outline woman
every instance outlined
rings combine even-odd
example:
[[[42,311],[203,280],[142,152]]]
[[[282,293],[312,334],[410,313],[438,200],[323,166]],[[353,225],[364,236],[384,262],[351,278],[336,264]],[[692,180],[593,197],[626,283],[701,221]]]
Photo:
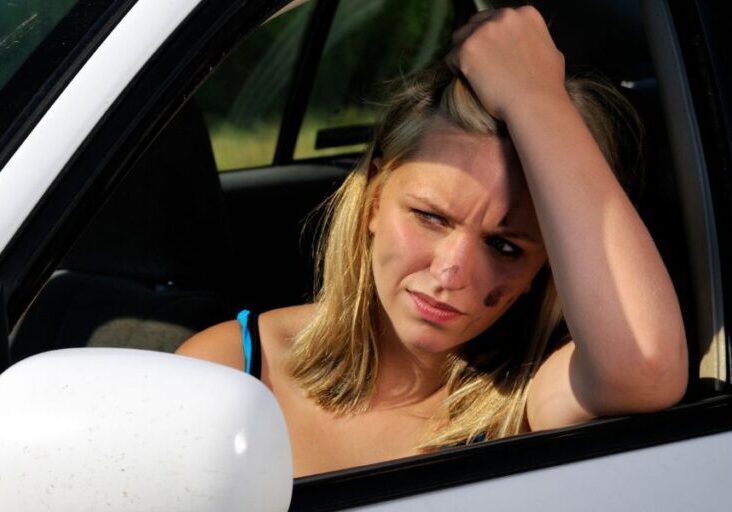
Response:
[[[296,476],[387,460],[459,443],[578,423],[599,416],[657,410],[681,399],[687,381],[687,358],[683,324],[673,287],[653,242],[612,171],[618,165],[611,121],[598,104],[622,105],[598,85],[565,79],[563,58],[553,44],[543,19],[534,8],[480,13],[454,35],[454,49],[446,60],[456,76],[441,69],[422,75],[397,96],[380,123],[372,149],[331,200],[322,251],[322,282],[314,303],[266,312],[243,328],[259,330],[261,341],[261,379],[278,398],[290,430]],[[207,329],[184,344],[178,352],[244,369],[248,363],[242,351],[243,322],[232,321]]]

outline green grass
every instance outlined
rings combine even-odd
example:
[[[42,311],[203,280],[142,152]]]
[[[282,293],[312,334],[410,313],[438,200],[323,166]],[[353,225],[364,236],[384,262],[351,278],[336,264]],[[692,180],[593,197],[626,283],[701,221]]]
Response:
[[[261,124],[251,129],[245,130],[230,124],[221,123],[210,128],[211,141],[217,168],[221,171],[269,165],[272,163],[278,135],[278,123]]]

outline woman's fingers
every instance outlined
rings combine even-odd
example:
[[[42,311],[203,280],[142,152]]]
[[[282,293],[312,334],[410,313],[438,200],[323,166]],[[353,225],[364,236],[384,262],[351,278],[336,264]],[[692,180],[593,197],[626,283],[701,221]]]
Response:
[[[457,74],[461,74],[458,58],[458,52],[459,48],[462,44],[480,25],[488,20],[495,15],[496,10],[490,8],[478,12],[471,17],[466,24],[457,29],[452,35],[452,48],[445,57],[445,62],[452,71]]]
[[[488,19],[492,16],[497,12],[501,10],[499,9],[488,8],[477,12],[469,19],[468,23],[479,23]]]
[[[453,37],[455,45],[446,58],[447,65],[456,72],[465,76],[488,112],[504,120],[506,111],[527,95],[538,94],[544,96],[548,92],[561,94],[564,90],[564,62],[561,53],[556,49],[541,14],[531,6],[517,9],[501,9],[493,11],[484,11],[475,15],[467,25],[456,31]]]
[[[472,32],[475,28],[474,24],[469,23],[462,26],[452,34],[452,42],[453,46],[457,46],[461,44]]]
[[[497,11],[493,9],[486,9],[475,14],[469,19],[467,23],[455,31],[452,36],[452,42],[453,46],[458,46],[482,23],[491,18]]]

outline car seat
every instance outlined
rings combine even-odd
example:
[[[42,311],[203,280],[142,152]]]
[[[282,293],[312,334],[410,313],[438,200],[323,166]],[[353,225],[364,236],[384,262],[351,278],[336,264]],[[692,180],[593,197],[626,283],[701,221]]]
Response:
[[[38,352],[67,347],[94,346],[129,347],[173,351],[194,332],[234,316],[226,284],[233,265],[232,245],[224,214],[222,193],[203,115],[189,102],[159,135],[93,219],[10,334],[11,361],[15,362]]]

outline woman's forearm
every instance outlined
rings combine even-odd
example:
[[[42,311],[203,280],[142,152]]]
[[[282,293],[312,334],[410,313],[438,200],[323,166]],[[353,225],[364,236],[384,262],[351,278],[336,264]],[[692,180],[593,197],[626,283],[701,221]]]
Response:
[[[523,166],[563,308],[574,341],[551,355],[541,366],[530,387],[527,408],[536,424],[558,426],[605,414],[657,409],[677,401],[685,390],[687,375],[686,345],[682,320],[674,288],[650,235],[613,174],[565,88],[564,58],[553,42],[541,14],[530,5],[515,9],[502,9],[477,15],[454,36],[456,46],[447,60],[466,77],[486,111],[505,121]]]
[[[600,393],[593,394],[593,408],[616,408],[616,400],[634,399],[672,403],[682,395],[686,384],[686,346],[682,320],[674,288],[650,234],[614,176],[593,138],[569,97],[555,96],[528,98],[506,110],[505,120],[522,164],[537,214],[566,319],[575,342],[574,371]],[[633,397],[628,396],[628,390],[636,390]]]

